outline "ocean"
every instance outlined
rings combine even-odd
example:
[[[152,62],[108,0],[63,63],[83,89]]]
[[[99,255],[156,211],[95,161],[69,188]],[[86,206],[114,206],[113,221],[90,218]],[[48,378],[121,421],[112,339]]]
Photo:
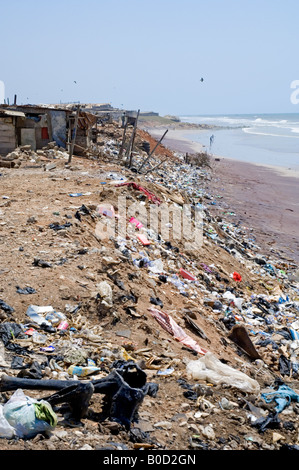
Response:
[[[198,142],[204,145],[209,153],[216,156],[225,157],[247,162],[282,167],[299,171],[299,113],[294,114],[256,114],[234,115],[214,115],[180,116],[182,122],[220,126],[222,129],[212,129],[205,131],[194,132],[188,131],[185,137],[193,141]],[[210,143],[210,137],[213,135],[212,141]]]

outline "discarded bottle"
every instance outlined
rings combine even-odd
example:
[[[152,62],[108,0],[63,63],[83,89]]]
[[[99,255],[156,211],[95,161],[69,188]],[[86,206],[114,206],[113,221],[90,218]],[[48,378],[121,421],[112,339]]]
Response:
[[[71,375],[75,375],[80,377],[84,377],[92,374],[96,372],[101,370],[100,368],[93,366],[84,366],[86,367],[79,366],[75,366],[73,365],[68,368],[68,374]]]

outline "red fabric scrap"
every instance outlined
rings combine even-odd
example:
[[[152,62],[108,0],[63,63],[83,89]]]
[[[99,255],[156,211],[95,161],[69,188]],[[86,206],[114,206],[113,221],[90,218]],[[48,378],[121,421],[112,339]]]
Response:
[[[150,200],[156,204],[159,205],[161,204],[161,200],[152,193],[148,191],[148,190],[134,182],[125,182],[123,183],[117,184],[116,187],[125,186],[132,186],[134,189],[142,191],[148,198]]]

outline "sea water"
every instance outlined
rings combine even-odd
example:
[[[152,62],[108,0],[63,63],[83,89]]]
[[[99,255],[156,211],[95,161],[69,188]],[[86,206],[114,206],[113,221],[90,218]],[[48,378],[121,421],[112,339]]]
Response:
[[[298,170],[299,168],[299,113],[294,114],[257,114],[235,115],[216,115],[180,116],[180,120],[184,122],[200,124],[206,124],[218,127],[212,129],[201,131],[188,132],[185,137],[193,141],[201,143],[210,154],[258,164],[276,166]]]

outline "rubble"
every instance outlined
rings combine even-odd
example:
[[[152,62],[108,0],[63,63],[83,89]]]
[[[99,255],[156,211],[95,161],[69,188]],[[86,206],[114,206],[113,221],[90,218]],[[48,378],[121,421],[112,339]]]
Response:
[[[298,439],[299,309],[298,266],[264,254],[248,230],[213,215],[210,207],[216,196],[206,191],[206,184],[213,176],[212,169],[188,164],[183,158],[160,145],[152,161],[136,172],[150,151],[145,142],[155,145],[145,131],[138,131],[135,139],[133,164],[131,168],[117,158],[124,131],[117,123],[99,126],[98,143],[68,165],[68,153],[51,144],[35,153],[27,146],[18,148],[4,159],[17,162],[1,176],[3,197],[0,206],[0,239],[2,246],[0,321],[0,378],[1,408],[19,390],[39,404],[48,402],[55,414],[54,427],[41,430],[37,427],[33,437],[17,435],[9,427],[0,437],[0,449],[91,450],[118,448],[125,450],[153,449],[161,450],[276,450],[299,445]],[[163,208],[166,203],[182,214],[185,206],[190,209],[188,221],[202,230],[202,244],[192,248],[168,229],[178,229],[175,222],[160,216],[158,225],[148,225],[147,214]],[[135,210],[123,219],[119,204],[123,199]]]

